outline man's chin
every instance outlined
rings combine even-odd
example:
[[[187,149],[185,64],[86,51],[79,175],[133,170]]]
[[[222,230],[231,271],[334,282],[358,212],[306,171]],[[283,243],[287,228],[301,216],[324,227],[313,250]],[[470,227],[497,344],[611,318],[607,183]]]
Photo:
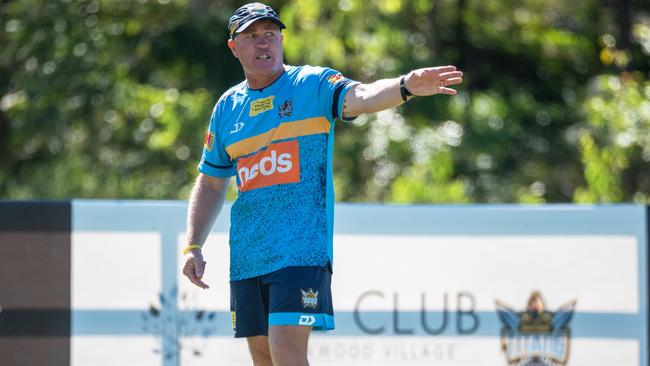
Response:
[[[263,64],[251,65],[248,70],[249,70],[249,75],[257,77],[270,77],[285,70],[282,64],[278,65],[268,63],[270,64]]]

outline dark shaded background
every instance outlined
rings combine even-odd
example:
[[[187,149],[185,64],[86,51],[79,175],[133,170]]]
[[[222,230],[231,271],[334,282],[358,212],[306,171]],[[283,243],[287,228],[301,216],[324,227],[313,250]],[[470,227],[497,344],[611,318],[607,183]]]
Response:
[[[424,202],[650,202],[650,0],[532,0],[514,1],[448,0],[436,1],[368,0],[270,1],[289,28],[284,32],[286,63],[328,65],[355,79],[365,81],[396,76],[414,68],[454,63],[465,72],[465,81],[456,97],[417,98],[396,110],[358,118],[354,126],[341,123],[337,126],[335,165],[337,199],[345,201]],[[239,65],[226,48],[226,20],[243,1],[145,0],[47,1],[0,1],[0,198],[43,199],[76,197],[186,199],[193,180],[211,110],[221,93],[244,78]]]

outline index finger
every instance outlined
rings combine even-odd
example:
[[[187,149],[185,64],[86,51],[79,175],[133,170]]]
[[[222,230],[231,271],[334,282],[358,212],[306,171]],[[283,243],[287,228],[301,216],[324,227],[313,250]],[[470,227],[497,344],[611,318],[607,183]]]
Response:
[[[189,260],[188,261],[183,269],[183,274],[194,284],[199,287],[203,289],[207,289],[210,287],[209,286],[196,276],[193,264],[193,261]]]
[[[432,73],[438,75],[445,73],[456,71],[456,67],[451,65],[447,65],[449,66],[443,66],[427,68],[425,71],[427,73]]]

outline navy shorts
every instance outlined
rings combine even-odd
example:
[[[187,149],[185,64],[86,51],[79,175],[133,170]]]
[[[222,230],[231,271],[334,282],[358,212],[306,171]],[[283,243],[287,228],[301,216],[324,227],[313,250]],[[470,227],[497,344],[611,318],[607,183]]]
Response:
[[[248,279],[230,282],[232,323],[236,338],[263,335],[268,335],[268,326],[281,325],[298,325],[311,326],[315,330],[327,330],[334,329],[334,320],[331,293],[331,273],[326,267],[287,267],[271,273]]]

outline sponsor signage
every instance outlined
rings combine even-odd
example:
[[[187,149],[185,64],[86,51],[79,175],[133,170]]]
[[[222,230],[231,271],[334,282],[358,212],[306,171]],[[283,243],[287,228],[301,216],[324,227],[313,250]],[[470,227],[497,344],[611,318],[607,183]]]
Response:
[[[280,184],[300,182],[300,170],[299,149],[298,140],[293,140],[271,144],[267,148],[249,156],[237,159],[238,184],[238,188],[240,192]]]
[[[309,352],[311,365],[368,366],[372,365],[581,366],[648,366],[647,207],[631,205],[597,206],[550,205],[546,206],[410,206],[336,205],[333,293],[337,328],[331,332],[313,332]],[[210,284],[210,291],[197,290],[180,276],[186,202],[73,201],[70,246],[70,349],[66,351],[72,365],[197,365],[220,364],[235,366],[251,364],[245,340],[232,338],[232,325],[236,320],[229,308],[228,265],[228,207],[223,210],[203,250],[208,266],[203,280]],[[307,287],[300,292],[305,310],[318,302],[318,293]],[[10,301],[1,297],[0,321],[12,311]],[[301,314],[300,323],[308,326],[316,321],[308,314]],[[276,171],[279,157],[291,149],[275,146]],[[273,166],[265,160],[265,172]]]
[[[252,117],[262,113],[273,109],[273,103],[275,95],[263,98],[252,101],[250,104],[249,116]]]

